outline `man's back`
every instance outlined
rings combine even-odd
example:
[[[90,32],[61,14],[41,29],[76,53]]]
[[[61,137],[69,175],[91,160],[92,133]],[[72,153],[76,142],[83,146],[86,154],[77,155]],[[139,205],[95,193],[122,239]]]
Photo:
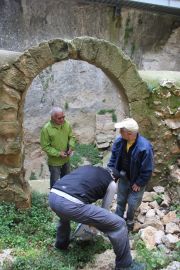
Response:
[[[81,200],[85,203],[91,203],[99,199],[103,198],[106,192],[107,188],[109,184],[112,180],[111,176],[107,170],[101,167],[97,167],[89,165],[85,165],[87,166],[82,166],[77,169],[73,171],[56,182],[53,188],[60,190],[71,195],[72,196],[77,198]]]

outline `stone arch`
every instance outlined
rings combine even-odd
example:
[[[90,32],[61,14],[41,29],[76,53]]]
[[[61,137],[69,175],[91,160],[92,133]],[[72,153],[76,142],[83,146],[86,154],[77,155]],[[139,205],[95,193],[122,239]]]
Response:
[[[129,103],[130,113],[134,117],[139,121],[147,123],[148,106],[146,104],[146,100],[149,95],[146,84],[143,82],[130,58],[125,55],[120,48],[109,42],[104,40],[88,37],[81,37],[70,40],[57,39],[46,42],[42,42],[38,46],[32,47],[23,53],[14,58],[9,56],[6,64],[0,68],[0,201],[12,201],[16,203],[17,207],[30,207],[30,192],[29,185],[24,179],[24,174],[23,163],[24,159],[23,140],[23,111],[25,96],[28,89],[33,79],[45,68],[57,62],[69,59],[82,60],[101,68],[107,76],[115,82],[119,89],[123,89]],[[139,115],[137,110],[138,106],[143,106],[144,115]]]

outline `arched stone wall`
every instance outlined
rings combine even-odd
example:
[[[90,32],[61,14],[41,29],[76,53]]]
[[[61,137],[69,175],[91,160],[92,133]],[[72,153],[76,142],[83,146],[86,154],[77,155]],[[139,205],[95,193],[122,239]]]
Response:
[[[9,64],[3,65],[0,69],[0,201],[12,201],[16,203],[17,207],[30,207],[30,193],[29,184],[24,179],[24,174],[23,163],[24,159],[23,138],[23,111],[25,96],[28,89],[33,79],[45,68],[57,62],[68,59],[83,60],[102,69],[109,78],[113,80],[120,89],[124,88],[124,92],[127,97],[129,103],[130,113],[134,117],[145,127],[149,125],[148,116],[148,108],[146,101],[149,95],[146,84],[143,82],[138,73],[135,66],[127,56],[118,47],[111,43],[104,40],[87,37],[80,37],[70,41],[59,39],[52,40],[41,43],[37,46],[31,48],[23,53],[14,60],[8,60]],[[137,107],[143,108],[143,115],[138,112]]]

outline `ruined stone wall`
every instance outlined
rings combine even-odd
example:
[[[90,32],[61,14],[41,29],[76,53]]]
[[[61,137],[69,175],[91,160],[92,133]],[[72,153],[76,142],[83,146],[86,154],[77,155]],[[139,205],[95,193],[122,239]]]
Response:
[[[134,65],[128,57],[124,55],[120,48],[106,41],[87,37],[81,38],[76,38],[71,41],[65,41],[61,39],[52,40],[48,42],[45,42],[36,47],[31,48],[18,57],[18,55],[15,61],[7,60],[7,63],[1,66],[0,71],[0,113],[1,117],[0,122],[0,148],[1,152],[0,157],[0,200],[14,201],[18,207],[28,207],[30,203],[30,195],[27,182],[24,177],[24,170],[23,117],[23,109],[25,101],[25,97],[28,89],[33,79],[45,68],[63,60],[72,59],[85,61],[101,69],[107,76],[113,80],[117,87],[123,89],[124,95],[127,99],[131,110],[131,104],[140,99],[142,103],[146,104],[146,100],[149,95],[146,84],[141,79]],[[148,123],[146,116],[146,112],[141,118],[143,124],[142,128],[145,128]],[[132,115],[134,110],[132,109]]]
[[[180,170],[177,169],[176,173],[177,173],[176,177],[170,177],[172,169],[174,169],[174,165],[176,164],[178,168],[179,161],[178,162],[180,151],[180,136],[179,138],[180,130],[180,72],[162,72],[140,71],[139,73],[141,76],[147,83],[150,94],[148,99],[149,119],[151,123],[151,127],[147,128],[144,135],[149,138],[152,143],[154,148],[155,160],[155,168],[152,180],[149,186],[153,186],[157,184],[174,186],[178,189],[180,178]],[[135,111],[139,111],[139,106],[136,106]],[[137,119],[138,121],[139,115]]]

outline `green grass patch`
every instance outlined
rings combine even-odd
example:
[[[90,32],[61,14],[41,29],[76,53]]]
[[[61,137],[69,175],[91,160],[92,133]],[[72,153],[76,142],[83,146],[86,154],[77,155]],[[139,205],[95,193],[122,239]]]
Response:
[[[103,109],[99,111],[98,112],[97,114],[101,115],[105,115],[106,113],[110,113],[112,116],[112,120],[113,122],[117,122],[117,117],[115,113],[115,110],[113,109]]]
[[[56,229],[58,218],[50,209],[48,205],[48,198],[46,194],[34,193],[32,195],[32,206],[30,209],[22,210],[16,209],[15,205],[11,203],[1,203],[0,208],[0,250],[11,248],[13,249],[12,255],[15,259],[11,266],[9,262],[4,263],[3,270],[31,270],[29,269],[38,270],[74,270],[83,267],[88,263],[93,261],[96,254],[101,253],[107,249],[111,248],[111,245],[100,236],[97,236],[94,240],[86,242],[74,241],[71,244],[69,251],[60,251],[54,249],[54,243],[56,235]],[[77,224],[73,222],[71,222],[72,231],[76,228]]]
[[[99,163],[101,163],[100,153],[98,149],[92,144],[77,144],[75,148],[75,150],[73,156],[71,158],[71,166],[73,170],[83,163],[83,158],[84,158],[88,161],[93,165],[95,165]]]

